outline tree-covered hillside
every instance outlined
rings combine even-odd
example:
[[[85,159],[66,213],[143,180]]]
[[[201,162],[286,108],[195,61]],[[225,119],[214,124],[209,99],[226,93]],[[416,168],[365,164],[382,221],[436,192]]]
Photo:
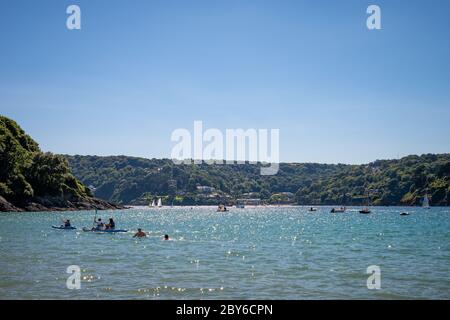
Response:
[[[335,165],[304,163],[281,164],[278,174],[273,176],[261,176],[259,166],[247,164],[243,165],[176,165],[169,159],[149,159],[121,156],[102,157],[94,156],[66,156],[75,176],[85,184],[93,187],[97,197],[126,204],[145,204],[155,197],[164,197],[166,203],[183,204],[216,204],[222,202],[232,203],[240,198],[261,198],[267,203],[287,203],[292,202],[304,205],[357,205],[365,203],[369,189],[372,203],[378,205],[418,205],[425,194],[429,195],[432,205],[448,205],[450,166],[450,154],[428,155],[410,156],[397,160],[379,160],[366,165]],[[205,186],[215,188],[205,193],[201,186]]]
[[[41,152],[37,143],[18,126],[17,122],[0,115],[0,211],[43,210],[54,210],[98,207],[100,209],[106,206],[112,208],[107,202],[93,199],[90,190],[74,177],[71,173],[66,159],[62,156]]]

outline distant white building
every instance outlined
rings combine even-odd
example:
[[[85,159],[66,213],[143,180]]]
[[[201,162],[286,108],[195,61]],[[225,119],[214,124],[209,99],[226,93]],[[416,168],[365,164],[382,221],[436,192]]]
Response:
[[[215,191],[215,188],[208,186],[197,186],[197,190],[200,192],[205,193],[211,193]]]
[[[239,205],[243,205],[256,206],[261,205],[261,199],[249,199],[245,198],[247,199],[237,199],[236,204]]]
[[[249,198],[247,199],[253,198],[257,198],[259,197],[259,193],[255,192],[250,192],[248,193],[244,193],[241,195],[245,198]]]

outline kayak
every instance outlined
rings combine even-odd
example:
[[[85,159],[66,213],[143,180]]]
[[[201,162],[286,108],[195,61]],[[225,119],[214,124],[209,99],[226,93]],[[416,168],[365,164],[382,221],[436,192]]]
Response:
[[[58,226],[54,226],[53,224],[52,228],[62,230],[73,230],[78,228],[72,226],[70,227]]]
[[[85,228],[81,229],[85,232],[103,233],[121,233],[128,232],[128,230],[122,229],[103,230],[93,230],[90,228],[83,227]]]

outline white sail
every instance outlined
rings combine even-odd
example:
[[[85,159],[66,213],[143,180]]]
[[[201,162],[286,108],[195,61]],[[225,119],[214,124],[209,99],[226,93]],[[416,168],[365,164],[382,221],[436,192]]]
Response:
[[[152,207],[155,207],[155,200],[153,200],[151,204],[148,206]]]
[[[424,208],[428,209],[430,207],[429,204],[429,200],[427,195],[425,195],[423,199],[422,206]]]
[[[162,200],[160,197],[158,200],[158,205],[156,206],[161,207],[162,207]]]

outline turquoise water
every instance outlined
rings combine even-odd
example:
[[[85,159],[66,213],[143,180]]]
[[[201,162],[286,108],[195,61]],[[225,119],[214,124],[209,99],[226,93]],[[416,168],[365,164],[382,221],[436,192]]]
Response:
[[[309,213],[305,207],[231,209],[230,213],[217,213],[214,208],[186,208],[138,209],[98,212],[104,219],[114,216],[118,227],[133,230],[141,227],[150,234],[148,238],[133,240],[132,232],[121,234],[95,234],[77,231],[54,230],[49,227],[64,217],[70,218],[76,227],[91,225],[94,212],[0,213],[0,299],[278,299],[401,299],[418,298],[450,299],[450,208],[373,208],[372,215],[361,215],[353,207],[345,213],[329,214],[329,208],[322,207],[315,213]],[[69,290],[66,286],[68,265],[78,265],[81,269],[81,290]],[[366,268],[371,265],[378,265],[381,269],[381,290],[368,290]],[[174,241],[161,241],[166,232]],[[411,216],[401,217],[398,213],[407,210]]]

